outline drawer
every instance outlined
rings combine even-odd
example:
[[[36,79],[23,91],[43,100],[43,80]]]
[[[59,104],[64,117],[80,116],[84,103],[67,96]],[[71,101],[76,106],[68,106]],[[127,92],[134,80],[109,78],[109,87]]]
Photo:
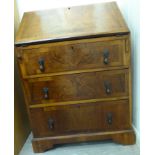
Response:
[[[55,103],[55,102],[70,101],[85,100],[89,99],[106,98],[119,97],[128,96],[128,68],[123,70],[101,71],[96,72],[82,73],[78,74],[62,75],[50,77],[43,78],[29,79],[28,86],[27,85],[28,88],[30,104]]]
[[[78,43],[74,42],[75,43],[65,45],[61,44],[50,44],[47,46],[41,45],[37,48],[36,49],[34,45],[34,48],[30,49],[23,49],[22,52],[22,58],[20,61],[20,65],[22,69],[22,72],[24,76],[29,76],[45,74],[61,72],[77,70],[92,69],[109,67],[122,66],[126,63],[124,61],[125,57],[125,40],[119,40],[103,41],[103,39],[94,39],[90,40],[90,41]]]
[[[32,126],[34,137],[39,137],[52,136],[57,135],[72,134],[97,131],[112,131],[129,129],[130,127],[129,119],[130,117],[128,100],[119,100],[121,101],[109,102],[100,102],[75,105],[58,106],[54,107],[39,108],[30,109],[30,113],[32,124]]]

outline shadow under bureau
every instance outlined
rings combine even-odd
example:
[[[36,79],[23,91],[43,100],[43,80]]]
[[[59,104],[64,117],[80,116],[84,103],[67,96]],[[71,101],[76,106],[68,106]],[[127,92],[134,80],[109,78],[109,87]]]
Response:
[[[131,68],[130,57],[131,53],[130,48],[130,32],[115,2],[104,3],[81,6],[77,6],[43,11],[29,12],[25,13],[21,22],[17,35],[15,43],[17,60],[19,65],[25,98],[33,135],[32,143],[34,152],[43,152],[51,148],[56,144],[111,139],[116,142],[123,144],[135,144],[135,135],[132,126],[132,95]]]

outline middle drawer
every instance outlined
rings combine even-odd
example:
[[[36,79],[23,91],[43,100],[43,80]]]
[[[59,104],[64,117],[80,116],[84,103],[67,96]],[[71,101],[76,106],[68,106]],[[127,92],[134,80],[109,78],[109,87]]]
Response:
[[[74,101],[91,99],[104,98],[110,98],[115,97],[128,96],[128,69],[123,69],[125,70],[102,71],[74,74],[66,75],[62,75],[50,77],[43,78],[29,79],[27,85],[29,96],[30,105],[31,104],[52,103],[56,102],[69,101]]]

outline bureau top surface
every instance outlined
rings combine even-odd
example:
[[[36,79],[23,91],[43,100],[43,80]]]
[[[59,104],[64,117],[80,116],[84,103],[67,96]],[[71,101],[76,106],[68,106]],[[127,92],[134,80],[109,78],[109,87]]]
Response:
[[[36,43],[50,42],[55,41],[60,41],[92,37],[97,36],[109,36],[115,34],[121,34],[128,33],[129,30],[120,12],[116,3],[114,2],[108,2],[106,3],[94,4],[82,6],[75,6],[71,7],[54,9],[50,10],[28,12],[24,13],[24,15],[17,33],[15,44],[17,46]]]

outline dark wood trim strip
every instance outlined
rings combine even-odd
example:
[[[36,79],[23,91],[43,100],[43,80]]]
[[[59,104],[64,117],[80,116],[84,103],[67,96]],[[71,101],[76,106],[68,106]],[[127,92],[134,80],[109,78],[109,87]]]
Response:
[[[49,140],[47,139],[58,140],[67,139],[73,137],[71,138],[86,137],[92,137],[97,136],[108,135],[119,134],[127,132],[133,132],[133,130],[131,129],[127,130],[116,131],[102,132],[97,132],[91,133],[93,132],[89,133],[83,133],[73,134],[67,135],[55,136],[49,137],[37,138],[33,138],[33,141],[37,140],[41,141],[39,140],[46,140],[44,139]]]
[[[76,104],[91,103],[106,101],[110,101],[121,100],[125,100],[129,98],[130,97],[126,96],[124,97],[120,97],[106,98],[92,99],[85,100],[71,101],[56,102],[53,102],[53,104],[51,100],[51,103],[45,103],[40,104],[30,105],[29,108],[41,108],[55,106],[71,105]]]
[[[126,66],[120,66],[116,67],[111,67],[103,68],[89,69],[80,70],[68,71],[63,72],[51,73],[42,74],[34,75],[29,75],[23,76],[23,79],[31,79],[35,78],[48,77],[62,75],[76,74],[85,73],[94,72],[105,71],[118,70],[123,69],[127,69],[130,67]]]
[[[70,41],[80,39],[85,39],[96,38],[103,37],[116,36],[120,36],[129,34],[129,32],[121,32],[119,33],[103,34],[99,34],[91,35],[83,36],[67,37],[66,38],[64,37],[60,38],[48,39],[37,40],[26,42],[27,41],[23,42],[15,42],[15,45],[16,47],[25,46],[40,44],[49,43],[57,42],[66,41]]]

